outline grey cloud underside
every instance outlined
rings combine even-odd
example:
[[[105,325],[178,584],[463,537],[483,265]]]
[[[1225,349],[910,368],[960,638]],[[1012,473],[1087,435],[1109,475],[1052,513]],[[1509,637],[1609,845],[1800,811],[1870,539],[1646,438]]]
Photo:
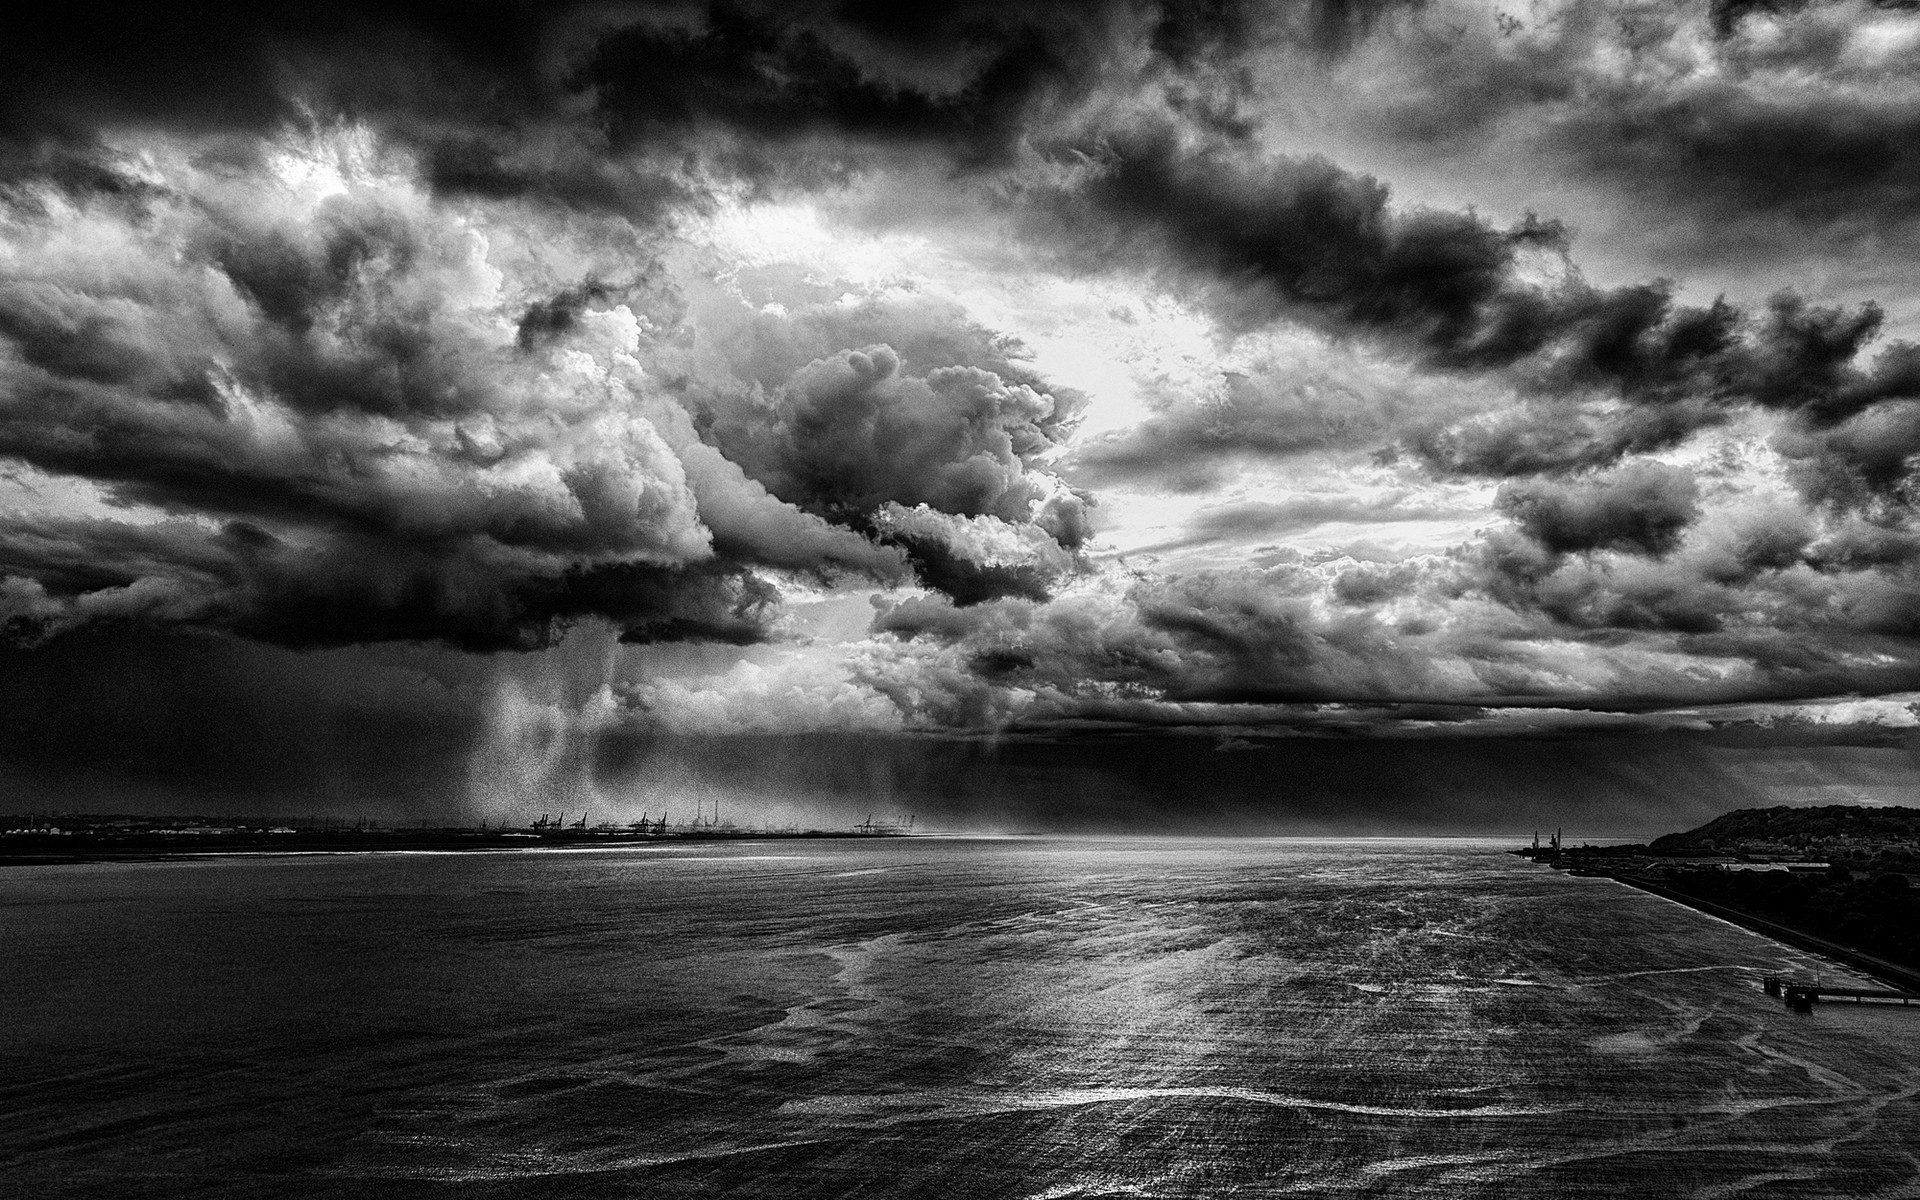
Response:
[[[693,777],[740,794],[846,800],[857,821],[880,781],[886,798],[957,827],[1192,831],[1196,817],[1222,832],[1352,833],[1356,818],[1378,833],[1511,831],[1516,821],[1656,829],[1703,819],[1726,807],[1781,802],[1767,787],[1791,779],[1910,787],[1907,753],[1894,731],[1859,727],[1770,729],[1751,722],[1717,722],[1718,731],[1638,734],[1628,725],[1595,737],[1482,737],[1427,739],[1225,737],[1231,727],[1184,737],[1081,736],[968,740],[809,734],[776,738],[657,739],[616,734],[597,747],[586,764],[609,794],[648,779]],[[52,809],[370,815],[398,822],[461,820],[468,763],[489,732],[473,705],[471,679],[506,663],[419,646],[388,645],[299,653],[227,638],[97,629],[26,651],[0,647],[0,670],[22,686],[0,691],[0,769],[13,795],[42,797]],[[1364,734],[1380,712],[1348,707],[1318,714],[1330,732]],[[1405,711],[1414,720],[1447,721],[1469,714],[1432,708]],[[1285,780],[1282,806],[1275,803],[1275,778]]]
[[[1564,233],[1550,221],[1497,229],[1467,214],[1392,211],[1384,185],[1320,160],[1262,159],[1239,140],[1153,118],[1101,116],[1081,102],[1104,83],[1154,90],[1202,44],[1228,48],[1254,41],[1250,27],[1331,47],[1368,28],[1373,6],[1323,5],[1304,22],[1286,10],[1064,6],[1044,17],[1009,8],[960,6],[907,22],[858,8],[660,10],[618,28],[578,20],[519,30],[498,10],[434,51],[491,81],[515,128],[534,138],[549,128],[530,78],[533,53],[501,54],[516,43],[547,48],[547,91],[586,99],[614,141],[595,149],[599,161],[625,146],[640,158],[697,134],[700,149],[677,148],[665,161],[704,164],[675,186],[728,175],[783,186],[782,171],[855,170],[887,146],[918,145],[952,167],[981,173],[1012,159],[1017,144],[1054,162],[1090,164],[1063,185],[1015,185],[1015,202],[1044,250],[1070,263],[1157,262],[1241,327],[1287,318],[1387,339],[1442,370],[1514,370],[1530,395],[1552,397],[1482,426],[1424,431],[1406,444],[1445,469],[1503,474],[1605,464],[1627,453],[1660,449],[1719,419],[1728,403],[1758,403],[1816,412],[1824,422],[1916,389],[1913,355],[1891,352],[1873,370],[1854,367],[1855,353],[1876,327],[1872,309],[1840,314],[1786,299],[1764,314],[1674,305],[1668,285],[1595,290],[1569,275],[1550,287],[1523,278],[1526,259],[1563,254]],[[1159,49],[1158,66],[1117,77],[1119,50],[1129,35]],[[1567,395],[1595,389],[1627,401],[1623,413],[1568,412]],[[387,103],[398,126],[415,116],[404,94],[363,85],[366,101]],[[391,20],[431,26],[432,12]]]
[[[1534,480],[1504,485],[1495,504],[1549,553],[1609,548],[1657,556],[1675,548],[1683,531],[1699,514],[1698,487],[1690,472],[1647,461],[1630,465],[1611,475],[1577,488],[1554,480]]]
[[[29,643],[80,623],[208,626],[287,646],[333,645],[388,640],[436,640],[471,650],[532,649],[549,646],[571,621],[592,616],[623,622],[627,641],[704,640],[745,644],[763,640],[778,595],[742,567],[718,563],[668,567],[641,563],[572,568],[553,574],[518,571],[513,564],[346,537],[320,550],[288,546],[253,526],[235,523],[213,535],[197,525],[132,527],[103,521],[18,522],[0,535],[0,561],[34,582],[0,589],[0,609],[7,612],[5,635]]]
[[[323,3],[288,9],[243,5],[93,5],[47,16],[24,26],[0,58],[0,130],[20,142],[85,141],[94,128],[124,123],[260,132],[321,107],[380,122],[423,153],[430,177],[443,189],[498,198],[524,195],[629,211],[687,199],[688,185],[674,165],[690,154],[711,158],[724,170],[771,178],[821,179],[848,168],[850,144],[925,146],[975,162],[1002,161],[1022,136],[1032,101],[1085,94],[1109,55],[1140,35],[1193,55],[1216,43],[1234,25],[1230,6],[1140,6],[1108,0],[1040,6],[988,1],[898,8],[858,3],[656,3],[611,10],[593,5]],[[800,143],[810,152],[784,157],[777,148]]]
[[[1264,159],[1225,143],[1194,143],[1161,129],[1111,135],[1074,181],[1037,187],[1031,197],[1034,236],[1076,268],[1129,260],[1171,276],[1234,328],[1253,329],[1288,319],[1399,348],[1433,370],[1503,377],[1522,402],[1487,419],[1405,431],[1404,444],[1436,469],[1467,474],[1514,475],[1606,465],[1627,454],[1669,448],[1742,406],[1790,411],[1869,492],[1893,485],[1841,431],[1870,409],[1912,401],[1920,390],[1920,352],[1898,342],[1867,363],[1861,354],[1883,320],[1875,305],[1836,309],[1783,293],[1757,314],[1720,301],[1708,306],[1678,305],[1668,282],[1604,289],[1591,287],[1569,268],[1565,230],[1538,219],[1500,230],[1469,214],[1393,210],[1385,186],[1321,160]],[[1303,420],[1237,421],[1239,436],[1220,436],[1219,418],[1258,412],[1260,399],[1233,397],[1220,412],[1154,422],[1117,444],[1093,448],[1095,463],[1164,462],[1198,452],[1297,451],[1329,436]],[[1551,282],[1537,282],[1532,269],[1542,257],[1560,268]]]
[[[1805,566],[1783,570],[1768,531],[1748,528],[1663,562],[1639,562],[1623,567],[1545,555],[1533,544],[1493,543],[1471,552],[1389,564],[1293,564],[1142,579],[1117,597],[1043,605],[1012,598],[962,609],[937,599],[903,601],[878,613],[874,628],[920,648],[910,666],[870,681],[934,724],[989,723],[1008,688],[1030,697],[1020,716],[1033,726],[1096,720],[1138,724],[1189,723],[1217,705],[1431,704],[1538,705],[1632,711],[1690,703],[1912,690],[1920,681],[1920,662],[1910,641],[1920,592],[1910,580],[1825,575]],[[1311,718],[1269,713],[1260,720],[1311,727]]]
[[[1561,224],[1394,205],[1387,183],[1326,159],[1271,150],[1245,70],[1279,47],[1339,70],[1419,17],[1420,4],[981,4],[913,8],[859,4],[527,8],[321,5],[300,15],[90,8],[0,51],[7,233],[22,246],[69,228],[0,279],[0,457],[84,481],[149,523],[35,516],[0,529],[1,611],[22,641],[92,622],[196,623],[291,645],[432,638],[471,648],[547,646],[574,619],[609,618],[633,641],[755,642],[779,635],[775,574],[931,588],[878,614],[873,630],[905,655],[862,681],[933,725],[992,724],[1022,692],[1042,718],[1100,711],[1147,721],[1150,704],[1672,699],[1912,687],[1920,604],[1910,517],[1920,434],[1920,350],[1898,342],[1872,355],[1881,312],[1781,295],[1759,306],[1681,303],[1675,284],[1589,285]],[[1310,378],[1282,355],[1111,435],[1075,437],[1085,398],[948,302],[769,267],[717,274],[667,259],[678,224],[717,202],[828,192],[892,173],[935,211],[861,212],[881,227],[952,218],[1001,231],[1040,270],[1148,282],[1211,316],[1226,341],[1297,328],[1399,371],[1392,383]],[[1423,478],[1498,480],[1501,526],[1463,547],[1389,564],[1328,559],[1114,582],[1099,592],[1088,555],[1099,487],[1212,487],[1222,464],[1369,455]],[[1911,199],[1905,115],[1883,105],[1855,120],[1826,100],[1783,112],[1732,86],[1599,105],[1544,135],[1588,138],[1596,172],[1700,161],[1704,194],[1816,223],[1836,193],[1884,214]],[[361,120],[411,183],[355,188],[300,210],[273,188],[270,134]],[[1707,485],[1645,458],[1757,414],[1774,421],[1793,497],[1743,518]],[[1215,510],[1194,536],[1243,537],[1366,512],[1281,504]],[[488,254],[517,225],[584,245],[501,269]],[[161,169],[107,146],[141,128],[193,147]],[[1522,105],[1503,74],[1467,114],[1490,127]],[[1737,40],[1753,14],[1723,5],[1712,20],[1756,71],[1759,51]],[[1572,67],[1566,37],[1521,64],[1539,79]],[[1751,182],[1781,177],[1753,148],[1767,139],[1775,160],[1808,169],[1775,195]]]
[[[1417,157],[1439,150],[1481,171],[1509,170],[1534,187],[1573,187],[1597,200],[1589,211],[1638,243],[1639,261],[1663,261],[1684,272],[1789,279],[1836,272],[1887,279],[1882,254],[1911,255],[1920,233],[1916,220],[1916,80],[1910,42],[1884,38],[1885,23],[1911,17],[1905,1],[1650,4],[1568,0],[1514,9],[1438,4],[1380,31],[1346,61],[1328,67],[1282,51],[1269,78],[1302,77],[1306,100],[1329,94],[1328,112],[1354,137],[1400,148]]]
[[[99,520],[17,528],[4,562],[24,580],[7,612],[16,636],[39,636],[87,619],[194,620],[292,644],[433,636],[471,647],[547,645],[570,618],[599,615],[624,624],[631,639],[763,640],[779,608],[756,568],[899,582],[913,560],[964,565],[937,528],[882,540],[871,515],[893,502],[1032,527],[1058,557],[1085,538],[1084,497],[1027,467],[1074,419],[1074,393],[1048,394],[996,339],[949,310],[904,299],[869,307],[796,302],[797,318],[768,318],[727,297],[708,296],[695,316],[672,284],[653,277],[520,295],[487,260],[484,227],[398,186],[338,196],[293,214],[268,182],[200,179],[198,194],[150,197],[129,214],[116,197],[61,210],[68,221],[110,239],[98,249],[64,237],[43,206],[16,206],[9,232],[45,241],[0,288],[9,401],[0,411],[0,452],[50,475],[93,480],[112,502],[200,518],[141,528]],[[889,331],[926,365],[913,375],[886,343],[835,352],[854,336]],[[960,581],[960,595],[995,594],[990,583]]]
[[[1479,507],[1414,499],[1402,491],[1373,498],[1362,498],[1344,495],[1297,495],[1282,501],[1240,501],[1204,509],[1185,525],[1180,537],[1142,547],[1141,553],[1165,552],[1191,546],[1258,538],[1277,538],[1334,523],[1366,525],[1411,521],[1466,518],[1479,514]]]

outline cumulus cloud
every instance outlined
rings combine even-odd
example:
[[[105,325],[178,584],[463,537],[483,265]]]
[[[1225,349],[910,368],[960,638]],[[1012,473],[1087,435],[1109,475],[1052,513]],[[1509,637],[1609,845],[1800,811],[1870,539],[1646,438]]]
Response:
[[[881,155],[928,151],[980,167],[1006,161],[1038,112],[1083,101],[1108,67],[1122,67],[1141,38],[1173,49],[1207,43],[1215,17],[1186,5],[1095,4],[1041,7],[976,0],[905,17],[868,5],[646,3],[621,9],[484,3],[454,12],[433,4],[373,5],[337,0],[286,12],[229,4],[98,5],[49,13],[21,25],[0,56],[0,136],[29,160],[129,123],[181,132],[268,133],[283,122],[346,117],[375,124],[415,152],[436,192],[495,200],[520,199],[631,214],[658,214],[705,198],[716,178],[765,187],[828,182]]]
[[[1499,22],[1449,3],[1016,5],[971,0],[910,11],[838,4],[441,9],[324,4],[302,15],[144,10],[110,37],[96,8],[0,48],[0,459],[91,489],[85,505],[57,496],[0,521],[0,620],[10,641],[51,643],[82,629],[194,626],[292,646],[433,640],[472,650],[551,646],[571,624],[610,622],[608,660],[654,663],[665,642],[713,643],[710,675],[606,678],[592,720],[681,734],[1221,721],[1231,712],[1322,731],[1363,727],[1392,704],[1429,725],[1482,706],[1619,705],[1913,686],[1920,550],[1911,515],[1920,449],[1920,350],[1880,336],[1901,307],[1806,288],[1709,299],[1677,281],[1583,275],[1572,227],[1503,192],[1482,212],[1462,176],[1397,183],[1381,146],[1528,150],[1596,179],[1642,177],[1679,226],[1742,212],[1838,230],[1856,202],[1863,230],[1892,230],[1907,192],[1905,14],[1837,3],[1612,10],[1574,1]],[[1183,371],[1038,354],[1014,332],[1072,330],[1100,285],[1192,318]],[[796,596],[849,623],[869,589],[884,590],[865,636],[768,652]],[[1118,559],[1100,526],[1156,506],[1153,550],[1211,546],[1214,570]],[[799,207],[846,239],[803,261],[767,214]],[[1361,116],[1295,137],[1317,86]],[[1371,545],[1300,545],[1306,531],[1340,522],[1382,531]],[[537,750],[551,705],[498,702]],[[724,239],[730,219],[759,239],[752,254]],[[882,268],[855,237],[895,238]]]
[[[818,733],[824,731],[888,731],[903,728],[902,711],[879,692],[813,658],[798,656],[768,664],[744,661],[727,670],[696,679],[662,679],[631,682],[618,688],[618,700],[647,728],[671,734],[721,736],[744,734]]]
[[[1586,233],[1587,258],[1620,279],[1676,273],[1707,296],[1724,287],[1752,299],[1791,284],[1829,298],[1903,289],[1896,265],[1910,255],[1920,231],[1914,219],[1916,93],[1911,50],[1920,28],[1909,5],[1868,0],[1746,4],[1709,1],[1675,4],[1558,0],[1508,8],[1460,0],[1402,6],[1329,55],[1303,37],[1267,35],[1245,54],[1257,65],[1235,110],[1270,117],[1259,137],[1271,148],[1318,147],[1337,161],[1361,161],[1443,203],[1465,193],[1512,217],[1542,203]]]
[[[1322,160],[1264,156],[1234,142],[1147,124],[1104,132],[1057,180],[1036,183],[1028,196],[1029,236],[1070,268],[1089,270],[1130,261],[1196,297],[1232,330],[1254,330],[1285,319],[1394,347],[1434,370],[1501,375],[1529,404],[1515,413],[1477,415],[1460,424],[1437,420],[1405,441],[1435,468],[1471,473],[1508,474],[1611,463],[1626,454],[1670,448],[1740,406],[1786,409],[1816,424],[1911,394],[1916,381],[1910,348],[1898,343],[1870,365],[1860,359],[1883,319],[1877,306],[1825,307],[1784,292],[1755,314],[1721,300],[1705,306],[1679,304],[1666,281],[1597,289],[1572,270],[1567,230],[1534,216],[1502,229],[1470,213],[1392,208],[1385,185]],[[1246,450],[1290,453],[1341,431],[1314,432],[1313,400],[1301,398],[1308,410],[1276,427],[1163,422],[1106,451],[1119,461],[1239,432]],[[1232,395],[1245,388],[1235,379],[1220,414],[1228,418],[1273,407]],[[1378,420],[1363,403],[1349,406],[1359,425]]]
[[[1145,419],[1126,428],[1078,440],[1063,466],[1094,485],[1145,482],[1188,491],[1205,491],[1230,467],[1251,462],[1297,459],[1315,454],[1370,453],[1435,424],[1485,410],[1507,399],[1502,389],[1467,386],[1442,387],[1379,359],[1308,344],[1261,350],[1217,374],[1207,387],[1179,386],[1156,379],[1148,393],[1153,409]]]
[[[1572,164],[1623,183],[1629,179],[1703,224],[1717,218],[1760,219],[1841,238],[1863,225],[1893,233],[1908,225],[1920,172],[1912,147],[1919,121],[1908,54],[1917,26],[1904,5],[1844,2],[1782,5],[1718,4],[1711,6],[1716,38],[1697,38],[1698,11],[1644,15],[1631,54],[1654,70],[1651,78],[1629,79],[1609,71],[1588,48],[1579,66],[1601,102],[1557,113],[1544,134]],[[1574,60],[1580,50],[1543,39],[1531,52]]]
[[[1454,698],[1490,687],[1470,676],[1448,677],[1459,666],[1433,654],[1439,643],[1426,641],[1415,622],[1399,628],[1382,613],[1324,604],[1340,570],[1295,564],[1275,568],[1214,571],[1144,578],[1123,589],[1081,589],[1045,605],[1017,598],[960,609],[938,599],[916,599],[886,606],[876,614],[873,629],[917,648],[900,659],[891,691],[925,721],[972,720],[1012,703],[1027,718],[1126,713],[1147,720],[1155,705],[1176,706],[1159,719],[1176,719],[1181,705],[1323,702],[1367,696],[1379,699]],[[868,675],[876,688],[888,677],[877,662]]]
[[[1044,424],[1053,414],[1053,399],[1024,384],[1009,384],[993,372],[967,366],[941,366],[920,377],[902,375],[899,355],[888,345],[877,345],[817,359],[797,370],[781,385],[760,422],[716,423],[710,430],[717,443],[785,499],[822,512],[869,511],[888,501],[932,505],[949,512],[1024,521],[1044,492],[1025,472],[1028,460],[1051,445]]]
[[[1538,479],[1503,485],[1495,499],[1495,508],[1514,519],[1518,526],[1551,553],[1614,549],[1658,556],[1672,549],[1688,524],[1698,515],[1698,487],[1690,472],[1655,462],[1636,462],[1604,476],[1573,482]]]
[[[891,501],[873,516],[874,533],[883,541],[907,549],[921,582],[963,605],[1014,595],[1041,601],[1049,599],[1054,584],[1083,567],[1073,554],[1063,547],[1057,536],[1035,523],[1011,523],[990,515],[962,516],[946,513],[922,504],[909,508]]]
[[[1017,522],[1060,555],[1086,538],[1085,498],[1032,467],[1073,414],[985,337],[905,319],[899,333],[917,351],[949,360],[909,376],[890,346],[842,350],[795,364],[765,407],[755,407],[757,381],[724,364],[689,401],[686,312],[662,280],[568,283],[539,261],[494,252],[526,215],[447,206],[421,190],[409,164],[353,130],[315,140],[286,140],[266,161],[211,165],[167,144],[136,165],[159,182],[135,204],[42,188],[0,215],[0,330],[8,403],[0,409],[0,453],[49,476],[90,480],[115,504],[176,517],[158,526],[43,515],[5,530],[10,627],[32,637],[100,618],[203,623],[290,643],[425,636],[475,647],[544,645],[573,618],[597,614],[626,624],[635,640],[685,637],[747,642],[769,635],[778,596],[756,569],[900,582],[909,570],[901,547],[876,544],[868,518],[894,500]],[[834,336],[834,324],[818,322],[788,347]],[[600,252],[593,240],[570,252],[560,226],[561,262]],[[718,395],[741,399],[726,418],[714,418]],[[1012,378],[968,360],[973,348]],[[862,323],[885,330],[885,310]]]
[[[747,475],[770,496],[809,515],[875,538],[889,549],[865,544],[870,575],[898,576],[902,552],[923,582],[972,600],[1008,587],[1039,590],[1091,533],[1091,496],[1064,483],[1048,466],[1072,428],[1084,399],[1070,392],[1058,397],[1031,370],[1006,356],[1013,349],[944,308],[883,298],[861,305],[800,303],[780,317],[742,320],[737,305],[711,323],[715,349],[695,355],[686,392],[702,437],[712,446],[688,459]],[[979,527],[1016,528],[1024,549],[1019,562],[982,559],[947,533],[967,527],[968,518]],[[780,370],[814,347],[890,325],[906,350],[884,343],[817,356]]]
[[[213,520],[135,533],[144,543],[131,562],[99,524],[68,527],[74,558],[98,557],[100,571],[154,570],[121,582],[190,593],[167,609],[304,637],[265,597],[278,591],[365,612],[370,633],[387,620],[434,635],[430,613],[444,613],[446,637],[472,642],[538,640],[535,594],[566,591],[568,576],[614,566],[680,570],[713,557],[680,461],[636,404],[608,397],[607,362],[580,348],[534,358],[517,355],[498,316],[507,300],[479,229],[366,163],[342,163],[362,178],[322,197],[270,175],[238,180],[167,163],[175,190],[127,214],[113,205],[49,199],[45,210],[12,209],[0,230],[7,276],[0,292],[8,403],[0,416],[0,452],[46,472],[93,479],[117,501]],[[632,315],[603,314],[602,342],[616,347],[633,339]],[[83,598],[79,577],[44,566],[35,578]],[[167,569],[163,540],[181,552],[178,571]],[[345,619],[321,637],[351,636]]]

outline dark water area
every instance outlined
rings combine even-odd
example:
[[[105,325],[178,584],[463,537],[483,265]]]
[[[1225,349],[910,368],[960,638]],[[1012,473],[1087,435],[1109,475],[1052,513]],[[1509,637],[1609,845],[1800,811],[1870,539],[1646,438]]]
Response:
[[[1830,1005],[1800,1017],[1761,993],[1762,974],[1859,978],[1728,924],[1602,879],[1573,879],[1503,855],[1493,843],[1232,841],[928,841],[773,843],[605,851],[312,857],[20,868],[0,874],[0,1195],[27,1197],[873,1197],[1530,1196],[1920,1196],[1920,1010]]]

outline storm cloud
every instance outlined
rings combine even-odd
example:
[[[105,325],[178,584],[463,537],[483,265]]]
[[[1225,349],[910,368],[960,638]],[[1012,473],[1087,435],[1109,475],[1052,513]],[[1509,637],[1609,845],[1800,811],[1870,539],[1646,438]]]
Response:
[[[153,672],[200,646],[220,662],[431,661],[446,686],[431,723],[447,747],[570,737],[571,772],[655,738],[845,735],[1067,738],[1094,727],[1114,736],[1468,737],[1507,721],[1665,723],[1684,705],[1814,704],[1920,688],[1920,295],[1895,266],[1920,245],[1914,212],[1913,12],[1855,1],[1610,7],[1574,0],[1510,15],[1457,0],[1402,4],[966,3],[916,7],[840,3],[576,5],[87,6],[37,18],[0,46],[0,618],[14,677],[96,671],[117,653]],[[327,684],[300,704],[379,711],[369,696]],[[573,682],[533,696],[548,668]]]
[[[1614,549],[1656,556],[1673,549],[1686,526],[1698,515],[1697,484],[1687,472],[1652,462],[1634,464],[1610,475],[1576,485],[1540,480],[1502,486],[1495,505],[1550,552]]]

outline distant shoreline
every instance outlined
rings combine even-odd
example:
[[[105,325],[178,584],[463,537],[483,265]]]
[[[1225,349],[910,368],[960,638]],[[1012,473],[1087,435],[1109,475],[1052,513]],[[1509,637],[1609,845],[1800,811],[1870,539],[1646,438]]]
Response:
[[[546,832],[455,830],[385,830],[302,832],[285,834],[203,835],[157,835],[94,839],[42,836],[32,846],[18,845],[28,838],[5,839],[15,845],[0,844],[0,867],[113,862],[154,862],[239,857],[282,857],[420,852],[465,852],[600,849],[673,845],[805,840],[889,841],[919,835],[828,831],[741,831],[701,829],[667,833],[607,832]]]

